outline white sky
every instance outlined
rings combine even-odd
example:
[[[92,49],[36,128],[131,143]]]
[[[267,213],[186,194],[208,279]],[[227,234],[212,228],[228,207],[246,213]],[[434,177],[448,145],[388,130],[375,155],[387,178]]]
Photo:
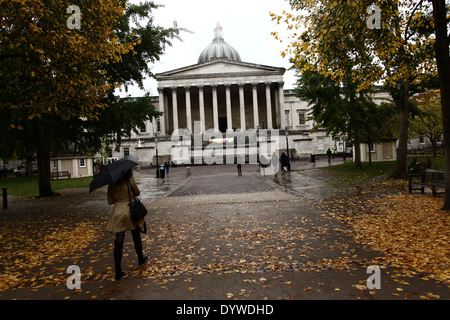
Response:
[[[160,60],[151,67],[154,74],[196,64],[200,54],[212,41],[214,37],[214,30],[218,22],[222,27],[224,40],[230,45],[237,50],[243,62],[253,63],[278,67],[283,67],[287,69],[284,78],[284,89],[293,89],[296,80],[294,71],[288,70],[291,66],[288,57],[284,58],[279,54],[285,49],[287,43],[281,43],[271,35],[271,31],[277,31],[281,34],[287,34],[287,25],[283,23],[277,26],[276,21],[272,21],[269,12],[281,15],[283,10],[290,11],[288,0],[153,0],[157,4],[165,5],[154,11],[155,23],[164,27],[173,27],[173,21],[177,22],[178,26],[192,31],[192,33],[183,32],[180,36],[183,41],[173,40],[172,46],[168,46]],[[136,87],[129,87],[128,92],[118,92],[119,95],[141,96],[145,94]],[[145,84],[151,95],[157,95],[156,83],[155,79],[148,79]],[[138,0],[133,0],[130,2],[141,2]]]

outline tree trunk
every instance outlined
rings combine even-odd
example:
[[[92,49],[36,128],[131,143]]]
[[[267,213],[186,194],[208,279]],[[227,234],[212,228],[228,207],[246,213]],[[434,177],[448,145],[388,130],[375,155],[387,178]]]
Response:
[[[409,119],[408,121],[409,111],[409,81],[405,79],[402,83],[402,95],[401,100],[396,102],[399,112],[400,123],[399,134],[399,143],[397,157],[396,166],[393,173],[391,177],[395,179],[407,179],[407,149],[408,129]]]
[[[26,176],[28,176],[28,177],[33,175],[33,156],[31,155],[27,155],[26,158]]]
[[[449,39],[447,35],[446,6],[445,0],[433,0],[433,16],[434,20],[436,41],[435,42],[435,50],[437,66],[439,78],[441,97],[441,103],[443,122],[444,149],[445,153],[445,195],[444,204],[441,210],[450,210],[450,68],[449,45]]]
[[[437,154],[437,140],[434,136],[434,138],[429,138],[432,145],[432,157],[435,158],[436,158]]]
[[[46,197],[55,196],[59,194],[53,192],[50,181],[50,148],[44,145],[39,137],[37,137],[37,157],[39,176],[38,182],[39,190],[39,197]]]
[[[355,135],[354,141],[355,153],[353,156],[354,156],[355,167],[359,169],[363,168],[362,167],[361,158],[361,143],[360,139],[358,135]]]

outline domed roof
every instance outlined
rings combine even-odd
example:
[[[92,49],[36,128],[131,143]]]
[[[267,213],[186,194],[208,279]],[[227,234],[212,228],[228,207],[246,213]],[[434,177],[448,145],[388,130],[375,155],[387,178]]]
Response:
[[[222,34],[222,28],[219,23],[217,26],[214,31],[215,31],[215,37],[210,45],[204,49],[200,55],[198,61],[199,64],[207,62],[211,60],[218,59],[228,59],[234,61],[241,61],[240,57],[238,53],[234,48],[224,41]]]

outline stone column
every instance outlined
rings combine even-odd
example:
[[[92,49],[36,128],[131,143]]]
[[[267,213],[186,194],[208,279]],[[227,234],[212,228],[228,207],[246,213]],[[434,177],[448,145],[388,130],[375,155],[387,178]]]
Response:
[[[219,130],[218,117],[218,106],[217,89],[217,85],[213,84],[215,85],[212,85],[213,105],[213,119],[214,131],[218,131]]]
[[[276,112],[275,116],[276,120],[275,119],[276,126],[279,130],[281,126],[280,118],[281,120],[279,104],[279,100],[278,96],[279,94],[278,89],[276,90],[274,90],[274,94],[275,108],[275,112]]]
[[[284,103],[284,94],[283,87],[284,83],[283,82],[279,82],[278,96],[279,100],[279,106],[280,124],[281,129],[285,129],[285,121],[284,116],[285,118]]]
[[[204,100],[204,96],[203,85],[201,85],[198,87],[199,91],[199,109],[201,126],[200,133],[204,133],[205,131],[205,113]]]
[[[253,104],[253,111],[254,125],[254,129],[258,129],[257,128],[259,124],[258,106],[257,89],[257,83],[252,83]]]
[[[227,121],[227,131],[232,131],[232,120],[231,103],[230,84],[226,84],[225,86],[226,92],[226,103]]]
[[[267,129],[272,129],[272,117],[271,102],[270,83],[271,82],[267,82],[266,85],[266,100],[267,118]]]
[[[240,111],[240,119],[241,131],[245,131],[246,130],[245,111],[244,91],[244,85],[245,84],[241,83],[239,85],[239,93]]]
[[[177,87],[172,87],[172,98],[173,116],[173,130],[177,130],[179,128],[178,119],[178,115],[177,96]]]
[[[160,135],[166,135],[166,131],[165,120],[166,116],[164,110],[165,112],[165,102],[163,90],[163,87],[159,87],[158,89],[159,95],[159,111],[163,112],[163,114],[164,115],[160,116]],[[155,127],[154,132],[156,132],[157,128],[158,127]]]
[[[187,122],[186,126],[190,133],[191,131],[192,133],[192,125],[191,106],[191,102],[190,91],[190,87],[188,86],[185,87],[186,106],[186,116]]]

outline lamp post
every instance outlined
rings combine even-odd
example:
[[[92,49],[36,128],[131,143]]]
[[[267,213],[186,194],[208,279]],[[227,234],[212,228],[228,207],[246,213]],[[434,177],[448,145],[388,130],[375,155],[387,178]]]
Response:
[[[291,167],[290,160],[289,151],[288,134],[288,129],[286,125],[285,129],[286,143],[287,150],[288,166],[288,171],[291,171]]]
[[[155,143],[156,159],[156,178],[159,178],[160,176],[159,171],[158,154],[158,138],[157,134],[155,134],[154,139]]]

